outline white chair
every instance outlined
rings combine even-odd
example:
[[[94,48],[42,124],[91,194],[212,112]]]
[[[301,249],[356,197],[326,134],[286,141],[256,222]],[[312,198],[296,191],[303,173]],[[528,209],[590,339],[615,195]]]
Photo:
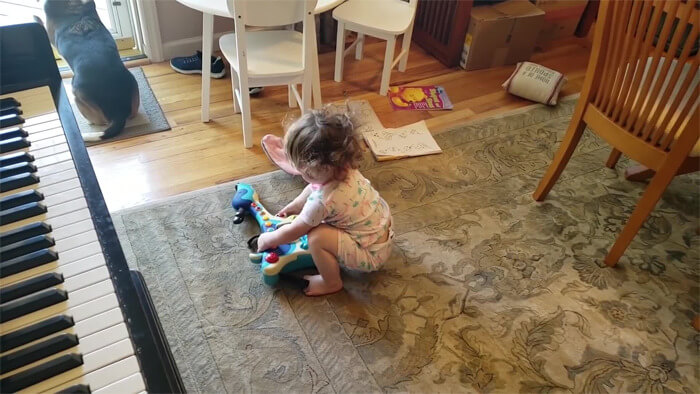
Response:
[[[335,71],[335,82],[342,82],[344,56],[355,48],[355,56],[357,60],[362,59],[362,55],[365,35],[373,36],[387,41],[386,49],[380,87],[380,95],[386,95],[389,87],[391,71],[398,61],[398,70],[403,72],[406,68],[417,4],[417,0],[350,0],[334,9],[333,16],[338,22]],[[346,30],[357,32],[357,39],[345,50],[345,34]],[[398,57],[394,60],[394,49],[397,36],[403,35],[402,49]]]
[[[298,103],[302,114],[311,108],[311,96],[313,69],[311,63],[315,58],[313,54],[315,34],[314,9],[317,0],[227,0],[228,11],[234,17],[235,33],[224,34],[219,41],[221,50],[231,66],[231,71],[234,111],[242,114],[244,147],[248,148],[252,147],[252,124],[248,86],[261,86],[288,85],[289,90],[288,94],[289,106],[294,107]],[[264,27],[290,26],[298,22],[303,22],[303,33],[291,29],[246,31],[246,26]],[[296,88],[299,82],[302,86],[301,96]]]

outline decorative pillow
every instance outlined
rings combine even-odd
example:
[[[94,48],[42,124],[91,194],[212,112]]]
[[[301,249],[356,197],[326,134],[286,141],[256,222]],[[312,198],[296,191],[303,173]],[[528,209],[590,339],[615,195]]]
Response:
[[[530,62],[520,62],[511,76],[502,85],[506,91],[514,95],[534,101],[549,105],[556,105],[560,90],[567,81],[563,74],[537,64]]]

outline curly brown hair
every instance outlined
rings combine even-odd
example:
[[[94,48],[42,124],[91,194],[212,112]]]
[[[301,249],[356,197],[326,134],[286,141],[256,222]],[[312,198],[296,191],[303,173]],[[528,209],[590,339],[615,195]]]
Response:
[[[339,180],[343,179],[348,169],[358,169],[362,156],[362,150],[359,138],[355,131],[349,115],[345,113],[341,114],[333,113],[327,110],[312,110],[291,124],[287,131],[285,138],[285,151],[292,164],[298,169],[303,168],[313,171],[324,167],[333,169],[335,178]]]

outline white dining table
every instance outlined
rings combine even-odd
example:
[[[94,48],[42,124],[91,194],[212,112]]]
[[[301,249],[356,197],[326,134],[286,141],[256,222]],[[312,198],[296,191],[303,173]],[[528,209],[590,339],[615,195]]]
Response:
[[[214,16],[219,16],[231,18],[227,5],[227,0],[177,0],[179,3],[203,13],[202,55],[202,59],[210,59],[212,50],[213,42],[214,28],[213,24]],[[322,104],[320,85],[320,76],[318,62],[318,52],[316,34],[316,30],[313,28],[314,39],[311,40],[314,46],[312,52],[316,58],[312,60],[313,66],[313,82],[312,95],[314,108],[319,108]],[[201,109],[201,119],[204,123],[209,121],[210,86],[211,82],[210,77],[211,71],[210,67],[202,67],[202,86]],[[346,0],[318,0],[314,12],[319,14],[332,9],[344,2]],[[204,60],[202,64],[207,64]]]

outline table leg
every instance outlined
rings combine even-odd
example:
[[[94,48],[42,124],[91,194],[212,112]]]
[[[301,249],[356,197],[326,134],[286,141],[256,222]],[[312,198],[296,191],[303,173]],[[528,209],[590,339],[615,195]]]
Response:
[[[211,79],[211,65],[210,60],[212,51],[213,39],[213,22],[214,18],[213,14],[203,13],[203,31],[202,54],[202,83],[201,106],[201,118],[202,122],[207,122],[210,120],[209,115],[210,93]]]

